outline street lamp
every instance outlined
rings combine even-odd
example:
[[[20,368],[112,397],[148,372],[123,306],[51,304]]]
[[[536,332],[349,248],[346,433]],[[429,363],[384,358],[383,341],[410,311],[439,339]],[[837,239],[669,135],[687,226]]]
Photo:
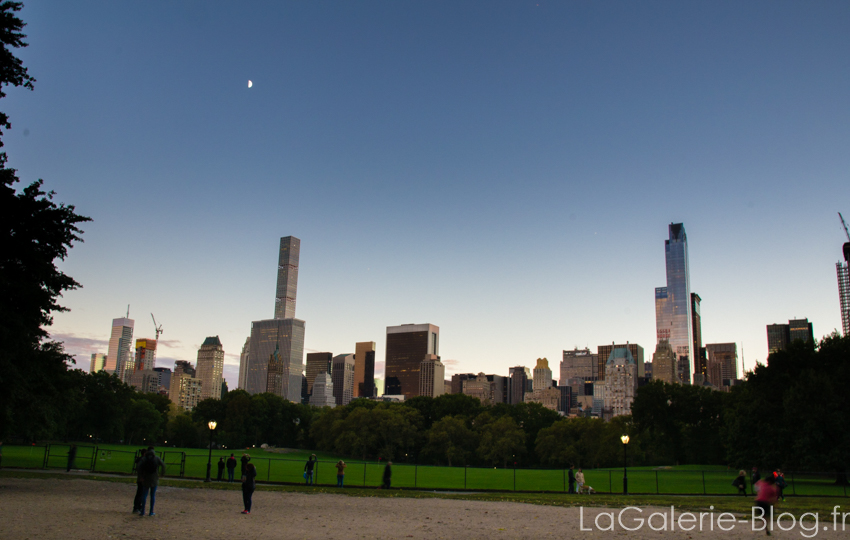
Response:
[[[209,454],[207,467],[206,472],[206,477],[205,482],[211,482],[211,458],[213,437],[213,433],[217,425],[217,421],[209,421],[208,425],[210,432]]]
[[[623,487],[623,491],[624,495],[628,495],[628,490],[627,467],[627,450],[628,444],[630,439],[628,435],[622,435],[620,439],[621,439],[623,445],[624,451],[624,470]]]

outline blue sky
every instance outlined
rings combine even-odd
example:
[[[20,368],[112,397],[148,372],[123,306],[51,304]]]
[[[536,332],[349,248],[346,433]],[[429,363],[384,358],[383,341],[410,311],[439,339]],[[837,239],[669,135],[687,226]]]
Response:
[[[138,337],[153,337],[152,311],[165,329],[158,365],[193,359],[204,337],[219,334],[228,353],[226,375],[234,387],[237,356],[254,320],[272,317],[278,238],[292,234],[302,240],[297,316],[307,321],[306,348],[352,353],[356,341],[376,341],[382,359],[387,325],[430,322],[441,327],[441,354],[451,372],[501,373],[545,355],[555,368],[563,349],[629,341],[641,344],[650,356],[655,344],[654,287],[665,285],[663,244],[669,222],[683,222],[688,233],[692,289],[702,296],[704,341],[742,343],[747,367],[767,357],[765,325],[808,316],[818,338],[840,326],[835,268],[844,238],[836,212],[850,213],[850,54],[850,4],[839,2],[197,2],[28,2],[22,13],[30,46],[19,54],[37,80],[35,92],[12,89],[1,105],[12,119],[4,147],[25,183],[42,177],[58,198],[94,219],[62,267],[85,287],[64,297],[71,313],[57,315],[52,331],[75,354],[105,352],[111,321],[130,305]]]

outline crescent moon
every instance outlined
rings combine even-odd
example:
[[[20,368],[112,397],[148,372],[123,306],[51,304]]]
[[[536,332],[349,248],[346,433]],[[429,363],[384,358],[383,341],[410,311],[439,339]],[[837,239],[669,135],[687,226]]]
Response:
[[[251,88],[253,85],[252,81],[250,79],[248,82],[248,88]]]

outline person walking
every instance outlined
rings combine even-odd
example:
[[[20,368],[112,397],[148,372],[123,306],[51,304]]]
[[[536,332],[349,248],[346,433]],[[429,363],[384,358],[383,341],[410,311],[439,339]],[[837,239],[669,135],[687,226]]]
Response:
[[[234,474],[237,463],[237,461],[234,455],[232,453],[228,459],[227,458],[226,465],[228,477],[228,482],[234,482]]]
[[[747,495],[746,490],[746,473],[744,470],[740,470],[738,476],[733,480],[732,485],[738,489],[738,494],[745,496]]]
[[[141,448],[134,462],[134,466],[137,474],[137,481],[136,479],[137,488],[134,500],[133,513],[138,513],[142,508],[143,478],[143,474],[140,465],[141,461],[147,452],[147,448]]]
[[[787,486],[787,482],[785,481],[784,474],[781,470],[777,469],[773,474],[775,483],[778,493],[778,499],[784,502],[785,500],[784,494],[784,490]]]
[[[574,468],[574,465],[571,464],[569,469],[568,476],[568,493],[572,494],[576,493],[575,489],[576,479]]]
[[[240,460],[241,462],[241,476],[244,477],[246,473],[248,463],[250,462],[250,455],[246,453],[243,453],[243,455]]]
[[[762,480],[758,480],[757,489],[756,506],[762,509],[762,513],[761,517],[766,521],[765,530],[767,535],[770,536],[772,527],[772,506],[777,502],[778,493],[773,476],[769,475]]]
[[[74,467],[74,463],[77,451],[77,446],[73,444],[69,447],[68,456],[66,472],[70,472],[70,470]]]
[[[304,472],[304,476],[306,485],[313,485],[313,474],[314,468],[317,462],[315,454],[312,454],[308,459],[305,465]]]
[[[217,481],[222,481],[223,473],[225,468],[225,464],[224,457],[222,456],[217,464]]]
[[[579,468],[575,475],[575,480],[577,484],[577,491],[580,495],[583,491],[583,487],[585,483],[585,478],[581,468]]]
[[[391,486],[392,469],[391,471],[392,461],[387,461],[385,468],[383,472],[382,481],[382,489],[389,489]]]
[[[761,479],[761,475],[759,473],[758,468],[754,466],[751,473],[751,489],[755,495],[758,491],[758,483]]]
[[[337,487],[343,488],[344,475],[344,471],[347,466],[343,460],[339,460],[336,466],[338,472],[337,475]]]
[[[257,473],[255,466],[251,463],[246,464],[245,472],[242,477],[242,490],[244,510],[240,513],[245,514],[250,514],[252,506],[252,496],[256,486],[255,480]]]
[[[141,505],[139,512],[139,516],[144,516],[146,503],[148,494],[150,494],[150,503],[149,516],[154,516],[155,495],[158,485],[159,474],[165,475],[165,464],[156,454],[153,446],[149,446],[144,458],[139,463],[143,478],[143,489]]]

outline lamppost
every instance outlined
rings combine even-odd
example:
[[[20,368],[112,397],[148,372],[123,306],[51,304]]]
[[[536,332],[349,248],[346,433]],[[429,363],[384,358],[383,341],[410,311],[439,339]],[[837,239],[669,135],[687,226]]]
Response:
[[[208,426],[210,430],[210,434],[209,453],[208,462],[206,472],[206,477],[205,482],[211,482],[211,458],[213,437],[213,433],[217,425],[217,421],[209,421]]]
[[[627,467],[627,449],[629,441],[630,440],[628,435],[624,435],[620,438],[623,444],[624,452],[624,470],[623,487],[623,491],[624,495],[628,495],[628,490]]]

